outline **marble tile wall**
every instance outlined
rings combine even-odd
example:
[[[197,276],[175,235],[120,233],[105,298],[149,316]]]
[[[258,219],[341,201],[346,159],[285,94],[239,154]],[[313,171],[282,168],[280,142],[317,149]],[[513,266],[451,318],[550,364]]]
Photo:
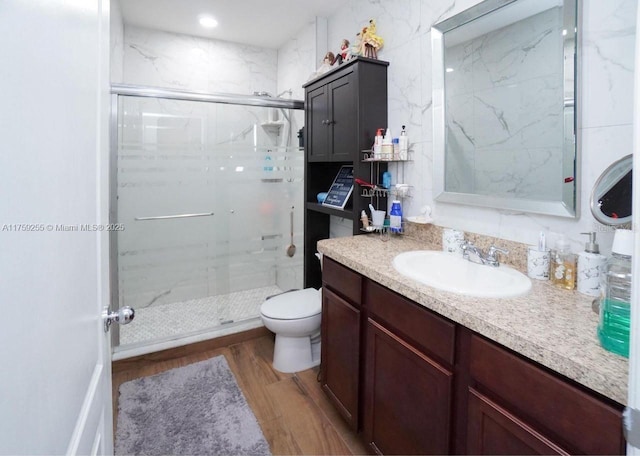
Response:
[[[551,245],[560,233],[566,234],[574,251],[583,250],[584,242],[580,233],[586,231],[598,231],[602,252],[609,253],[613,237],[612,230],[597,223],[590,213],[588,202],[593,184],[602,171],[613,161],[632,152],[632,107],[636,0],[584,0],[580,2],[582,9],[582,39],[581,48],[582,72],[578,79],[581,156],[578,178],[580,182],[578,219],[571,219],[433,202],[432,177],[433,168],[431,90],[431,25],[473,6],[479,0],[436,0],[427,2],[419,0],[350,0],[328,20],[329,49],[337,49],[342,38],[354,39],[358,30],[372,18],[377,19],[377,33],[386,40],[379,54],[380,59],[389,61],[389,125],[396,133],[406,124],[413,151],[413,165],[406,168],[407,181],[414,186],[413,198],[405,200],[404,215],[415,215],[423,205],[431,205],[436,224],[518,242],[534,244],[540,231],[548,231]]]
[[[126,25],[124,31],[124,82],[127,83],[195,91],[251,94],[256,91],[265,91],[275,95],[277,72],[277,50],[172,33],[163,32]]]
[[[112,0],[110,3],[110,75],[112,83],[118,83],[122,82],[123,78],[124,40],[124,24],[120,4],[118,0]]]

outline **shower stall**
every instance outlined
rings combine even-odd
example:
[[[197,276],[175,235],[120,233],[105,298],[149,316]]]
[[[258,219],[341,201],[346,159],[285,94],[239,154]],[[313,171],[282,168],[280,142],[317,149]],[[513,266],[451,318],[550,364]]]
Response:
[[[112,87],[111,222],[111,263],[112,307],[132,306],[137,314],[132,324],[120,327],[114,336],[114,359],[124,358],[261,326],[259,307],[266,297],[291,289],[302,287],[302,248],[291,256],[290,244],[302,245],[304,157],[295,134],[303,121],[303,102],[269,96],[262,92],[252,96],[196,93],[143,87],[118,85]]]

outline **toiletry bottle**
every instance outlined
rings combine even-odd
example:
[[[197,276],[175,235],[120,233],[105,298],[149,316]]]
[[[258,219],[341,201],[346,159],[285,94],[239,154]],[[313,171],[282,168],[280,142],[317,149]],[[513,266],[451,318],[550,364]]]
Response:
[[[581,293],[591,296],[600,296],[600,277],[606,262],[606,257],[599,252],[599,246],[596,242],[596,232],[590,232],[588,233],[580,233],[589,236],[589,240],[585,246],[585,251],[581,252],[578,257],[577,276],[577,290]]]
[[[373,158],[377,160],[381,158],[382,150],[382,140],[383,142],[382,130],[381,128],[377,129],[377,130],[374,142],[373,149]]]
[[[402,209],[401,204],[399,200],[393,200],[391,209],[389,213],[390,215],[390,226],[391,232],[398,233],[402,232]]]
[[[391,187],[391,174],[389,171],[385,171],[382,176],[382,186],[386,189],[390,189]]]
[[[556,242],[555,247],[556,247],[551,256],[550,273],[551,282],[555,285],[563,289],[572,290],[575,288],[576,272],[576,260],[575,255],[570,252],[569,245],[563,236]]]
[[[273,171],[273,164],[271,156],[272,151],[271,150],[267,150],[267,155],[265,156],[263,169],[264,171],[269,172]]]
[[[632,285],[631,265],[633,250],[633,234],[631,230],[619,229],[615,231],[612,249],[612,255],[607,262],[603,271],[601,280],[602,292],[600,303],[599,322],[597,332],[600,343],[602,347],[614,353],[627,357],[629,356],[631,285]]]
[[[403,125],[402,128],[401,135],[399,139],[399,155],[398,159],[401,160],[408,160],[408,138],[407,134],[405,130],[405,125]]]
[[[392,159],[394,160],[398,160],[400,155],[399,142],[399,138],[393,138],[392,142],[393,146],[393,154]]]
[[[367,229],[369,226],[369,220],[365,211],[363,210],[362,209],[361,216],[361,221],[364,229]]]
[[[382,145],[382,159],[387,160],[391,160],[393,156],[393,147],[391,133],[389,128],[387,128],[386,132],[383,138]]]

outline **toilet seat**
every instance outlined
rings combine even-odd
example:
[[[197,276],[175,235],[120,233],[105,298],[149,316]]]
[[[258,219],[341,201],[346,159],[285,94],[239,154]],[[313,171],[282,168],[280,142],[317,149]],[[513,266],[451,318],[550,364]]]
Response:
[[[268,318],[279,320],[293,320],[311,317],[321,313],[321,291],[311,288],[284,293],[269,299],[262,304],[261,309],[262,315]]]

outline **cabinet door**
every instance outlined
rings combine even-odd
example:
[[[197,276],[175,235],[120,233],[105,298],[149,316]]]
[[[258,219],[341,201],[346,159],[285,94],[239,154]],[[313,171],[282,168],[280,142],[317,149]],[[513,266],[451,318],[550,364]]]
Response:
[[[322,387],[352,428],[356,430],[358,426],[359,364],[360,332],[360,311],[346,301],[327,289],[323,288],[322,310],[321,375]]]
[[[329,134],[330,126],[329,121],[328,90],[327,86],[322,86],[307,92],[307,124],[305,128],[308,128],[307,139],[307,153],[308,161],[327,161],[330,155],[329,142]]]
[[[525,423],[475,390],[469,389],[468,416],[467,453],[481,455],[553,454],[569,454]]]
[[[329,142],[331,153],[330,161],[352,161],[355,157],[359,157],[358,144],[357,115],[355,90],[353,80],[353,74],[349,74],[329,84],[328,92],[329,102],[329,133],[330,137]]]
[[[367,325],[367,345],[366,358],[364,435],[373,450],[382,454],[449,454],[450,402],[452,383],[452,373],[448,371],[420,352],[374,321],[369,319]]]

